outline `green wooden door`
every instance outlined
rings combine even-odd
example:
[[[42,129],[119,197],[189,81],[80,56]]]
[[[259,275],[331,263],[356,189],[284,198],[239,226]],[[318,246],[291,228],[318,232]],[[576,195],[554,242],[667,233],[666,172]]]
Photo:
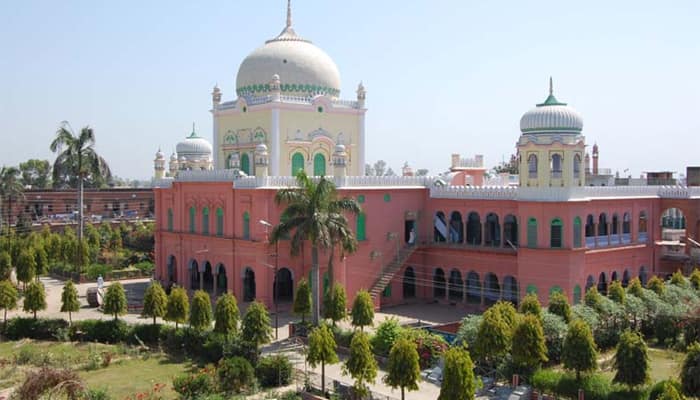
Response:
[[[324,155],[320,153],[317,153],[314,157],[314,176],[325,176],[326,174],[326,160]]]
[[[300,153],[295,153],[292,157],[292,163],[291,174],[292,176],[296,176],[299,172],[304,170],[304,158],[302,154]]]
[[[249,157],[247,153],[243,153],[241,157],[240,163],[241,167],[240,169],[248,175],[250,175],[251,174],[250,161]]]

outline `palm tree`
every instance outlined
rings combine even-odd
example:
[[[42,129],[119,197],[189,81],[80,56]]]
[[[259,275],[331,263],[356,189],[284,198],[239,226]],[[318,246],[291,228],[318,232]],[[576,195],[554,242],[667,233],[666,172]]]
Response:
[[[20,180],[20,172],[18,168],[14,167],[9,167],[3,166],[0,170],[0,205],[6,199],[8,203],[7,212],[7,225],[10,226],[12,222],[12,203],[13,199],[24,199],[24,194],[23,192],[24,188]],[[2,214],[0,211],[0,226],[2,221]]]
[[[95,139],[94,131],[88,126],[82,128],[79,134],[75,135],[71,127],[67,121],[63,121],[56,132],[56,136],[49,147],[51,151],[58,154],[53,166],[53,179],[55,183],[60,182],[62,175],[67,174],[73,178],[77,178],[79,191],[78,208],[78,237],[81,241],[83,234],[83,212],[84,182],[86,178],[90,177],[94,178],[103,177],[107,180],[111,179],[111,172],[107,163],[94,149]]]
[[[343,249],[354,250],[354,238],[343,212],[358,213],[360,209],[359,205],[353,200],[348,198],[338,199],[336,188],[333,182],[322,176],[317,184],[302,171],[296,176],[298,187],[279,190],[274,198],[277,204],[286,204],[287,208],[283,212],[280,224],[273,228],[270,238],[271,243],[275,243],[283,238],[287,237],[293,232],[290,242],[290,251],[292,256],[298,255],[304,241],[308,240],[311,244],[312,268],[312,321],[317,326],[319,322],[319,309],[320,305],[319,286],[319,248],[332,249],[339,243]]]

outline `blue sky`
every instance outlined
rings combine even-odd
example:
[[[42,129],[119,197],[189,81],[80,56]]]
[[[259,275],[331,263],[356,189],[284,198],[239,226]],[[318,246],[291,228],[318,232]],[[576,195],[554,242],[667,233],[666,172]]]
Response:
[[[484,154],[489,167],[513,153],[521,115],[546,97],[549,75],[554,77],[555,95],[581,112],[588,144],[599,143],[602,166],[635,174],[650,170],[685,171],[686,165],[700,165],[700,23],[700,2],[694,1],[423,1],[367,0],[339,1],[292,0],[295,31],[313,41],[334,59],[341,72],[343,98],[351,98],[360,79],[367,87],[367,161],[384,159],[397,171],[405,160],[416,168],[429,168],[432,174],[446,169],[451,153]],[[25,1],[5,2],[0,17],[0,116],[4,145],[0,146],[0,164],[15,164],[29,158],[54,158],[47,148],[61,120],[69,120],[75,129],[90,124],[97,132],[97,149],[106,157],[117,176],[144,179],[152,175],[152,158],[159,145],[169,154],[179,140],[189,133],[193,120],[202,135],[211,139],[210,92],[215,82],[222,88],[224,101],[233,99],[236,74],[242,58],[281,30],[285,20],[286,0],[209,2],[141,1]]]

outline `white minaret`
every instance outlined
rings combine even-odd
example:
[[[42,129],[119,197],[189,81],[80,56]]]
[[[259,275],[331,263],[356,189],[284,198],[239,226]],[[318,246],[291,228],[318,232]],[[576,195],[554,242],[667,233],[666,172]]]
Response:
[[[159,148],[155,156],[154,163],[154,175],[156,179],[160,179],[164,178],[165,174],[165,157],[163,152]]]
[[[268,154],[267,147],[264,143],[259,143],[256,147],[254,155],[255,169],[255,176],[258,178],[263,178],[268,176],[268,172],[269,158]]]
[[[334,169],[334,177],[345,177],[347,174],[347,154],[345,146],[342,144],[338,144],[335,146],[335,150],[332,156],[332,162]]]

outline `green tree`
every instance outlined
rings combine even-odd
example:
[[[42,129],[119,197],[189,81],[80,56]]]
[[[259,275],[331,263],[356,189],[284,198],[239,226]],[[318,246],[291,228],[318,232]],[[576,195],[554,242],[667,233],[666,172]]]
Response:
[[[65,284],[62,291],[61,300],[61,312],[68,312],[69,316],[69,322],[72,323],[72,312],[78,312],[80,309],[80,303],[78,299],[78,293],[76,288],[72,281],[73,280],[68,280]]]
[[[6,326],[7,320],[7,311],[11,310],[16,308],[18,299],[18,294],[16,289],[12,283],[8,280],[2,280],[0,283],[0,306],[4,311],[4,323]]]
[[[666,287],[665,289],[665,284],[663,280],[656,276],[652,276],[648,281],[646,287],[647,285],[647,289],[649,289],[653,291],[658,295],[660,296],[664,294]]]
[[[64,120],[58,128],[55,138],[50,145],[50,150],[58,154],[53,166],[53,181],[54,187],[77,187],[79,192],[78,205],[78,239],[82,241],[83,235],[84,187],[87,182],[89,186],[98,187],[111,180],[111,171],[106,161],[94,150],[95,136],[93,129],[87,126],[81,129],[80,133],[76,135],[68,122]]]
[[[532,314],[528,314],[521,319],[515,329],[512,340],[512,355],[514,363],[524,369],[526,373],[531,373],[543,363],[548,361],[545,339],[542,323],[542,318]]]
[[[446,351],[444,358],[445,362],[443,372],[443,377],[438,400],[470,400],[474,398],[476,387],[473,371],[474,366],[468,351],[464,348],[457,347],[453,347]]]
[[[306,358],[309,365],[313,368],[320,364],[321,366],[321,385],[322,393],[325,393],[325,366],[334,364],[340,362],[337,356],[336,343],[333,334],[327,325],[323,324],[312,329],[308,337],[308,352]]]
[[[417,382],[420,380],[420,373],[419,356],[416,347],[414,343],[405,338],[398,338],[394,343],[389,353],[387,370],[387,374],[384,377],[384,382],[391,387],[401,389],[401,399],[405,400],[405,390],[411,391],[418,390]]]
[[[576,319],[570,325],[564,343],[562,355],[562,360],[566,369],[575,370],[577,380],[580,380],[581,372],[587,372],[596,370],[597,349],[590,328],[586,322],[582,320]]]
[[[348,238],[337,239],[342,230],[347,235],[350,231],[345,214],[356,214],[360,213],[360,207],[352,198],[339,198],[334,183],[322,176],[317,184],[302,171],[296,176],[298,187],[279,190],[275,197],[276,204],[287,204],[286,209],[283,211],[280,224],[275,226],[271,234],[271,242],[275,243],[283,238],[291,236],[290,245],[290,251],[293,256],[299,254],[303,241],[309,241],[311,245],[312,268],[311,272],[312,312],[312,320],[314,325],[318,325],[320,314],[319,264],[319,248],[329,249],[339,243],[344,246]]]
[[[488,365],[494,366],[501,357],[510,352],[510,347],[512,343],[512,329],[497,310],[493,306],[484,312],[481,322],[479,326],[475,343],[475,352],[478,359]]]
[[[10,253],[7,251],[0,251],[0,280],[9,280],[11,276],[12,268],[12,262]]]
[[[305,316],[311,312],[311,291],[308,283],[305,278],[301,278],[297,286],[296,297],[295,295],[293,306],[293,312],[298,315],[302,316],[302,322],[305,322]]]
[[[560,316],[564,321],[567,325],[571,320],[571,307],[566,296],[560,292],[556,291],[550,295],[548,309],[550,313]]]
[[[631,280],[630,281],[627,288],[627,293],[631,294],[641,299],[642,299],[644,295],[643,289],[640,279],[636,277]]]
[[[36,271],[36,279],[39,279],[39,276],[47,274],[49,271],[49,262],[47,253],[43,245],[36,245],[33,249],[35,259]]]
[[[32,248],[25,248],[19,253],[19,257],[17,261],[16,266],[17,279],[22,282],[24,286],[34,278],[36,274],[36,260],[34,256]]]
[[[504,301],[498,301],[490,308],[494,308],[494,312],[498,313],[501,318],[508,324],[508,326],[514,327],[516,325],[518,317],[517,311],[512,303]]]
[[[265,305],[257,301],[253,301],[248,307],[242,321],[241,336],[244,341],[251,343],[258,349],[262,345],[270,342],[272,338],[272,330],[270,322],[270,317]]]
[[[152,281],[152,282],[147,289],[144,295],[142,315],[144,317],[153,317],[153,325],[156,325],[156,318],[165,316],[167,309],[167,303],[168,299],[166,294],[160,283],[156,281]]]
[[[207,292],[200,290],[198,290],[194,293],[190,307],[189,325],[193,328],[200,331],[208,328],[211,326],[212,318],[212,314],[211,299]]]
[[[48,160],[30,159],[19,164],[19,169],[21,172],[21,181],[24,186],[28,186],[34,189],[48,189],[50,185],[50,180],[51,166]]]
[[[684,287],[686,286],[686,282],[685,278],[680,270],[677,270],[677,271],[673,273],[670,280],[671,284],[678,286]]]
[[[663,391],[657,400],[682,400],[684,399],[672,383],[666,382],[664,385]]]
[[[685,394],[689,396],[700,397],[700,343],[696,342],[689,347],[682,365],[680,377],[682,389]]]
[[[189,301],[187,293],[184,288],[173,288],[168,298],[166,315],[164,319],[167,321],[174,322],[177,330],[179,323],[184,323],[188,320],[189,310]]]
[[[360,330],[363,331],[364,326],[370,326],[373,324],[374,314],[374,305],[370,295],[366,290],[362,289],[357,292],[352,308],[351,314],[352,318],[352,325],[356,327],[360,327]]]
[[[2,226],[3,218],[5,218],[5,222],[8,227],[13,224],[12,205],[13,201],[19,201],[24,199],[24,188],[20,180],[19,175],[20,171],[15,167],[7,167],[3,166],[0,170],[0,210],[4,210],[4,217],[2,211],[0,211],[0,229]],[[7,200],[7,207],[3,203]]]
[[[46,297],[44,287],[41,283],[37,282],[30,282],[26,287],[24,294],[23,310],[26,312],[32,312],[35,320],[37,317],[37,311],[43,310],[47,308]]]
[[[124,288],[120,282],[114,282],[107,287],[104,297],[104,301],[103,308],[105,313],[108,314],[113,315],[115,320],[117,320],[119,315],[123,315],[127,313],[127,300]]]
[[[542,312],[541,305],[538,298],[537,294],[531,293],[525,296],[521,302],[519,309],[520,313],[525,314],[530,314],[540,318],[542,317]]]
[[[625,304],[625,291],[620,282],[616,280],[610,283],[608,290],[608,297],[617,303],[621,304]]]
[[[690,282],[694,289],[699,290],[700,290],[700,269],[696,268],[691,274],[689,278]]]
[[[349,357],[343,367],[343,375],[349,374],[355,381],[353,386],[357,394],[361,397],[366,396],[369,390],[367,383],[374,383],[377,375],[377,363],[372,352],[368,336],[364,332],[360,331],[355,333],[351,341]]]
[[[591,286],[587,291],[585,295],[584,300],[585,305],[594,309],[598,311],[601,309],[603,300],[602,297],[598,291],[596,286]]]
[[[238,332],[238,324],[240,319],[240,315],[236,298],[230,294],[226,293],[218,297],[215,309],[215,322],[214,331],[223,334],[232,334]]]
[[[614,362],[614,367],[616,371],[613,381],[617,383],[625,384],[631,389],[637,386],[645,384],[649,379],[649,372],[650,366],[646,343],[640,334],[630,331],[626,331],[621,334],[617,345]]]
[[[334,284],[329,291],[327,297],[327,301],[324,302],[324,318],[331,319],[333,327],[335,327],[337,322],[343,320],[346,316],[347,312],[346,309],[346,293],[344,287],[338,284]]]

